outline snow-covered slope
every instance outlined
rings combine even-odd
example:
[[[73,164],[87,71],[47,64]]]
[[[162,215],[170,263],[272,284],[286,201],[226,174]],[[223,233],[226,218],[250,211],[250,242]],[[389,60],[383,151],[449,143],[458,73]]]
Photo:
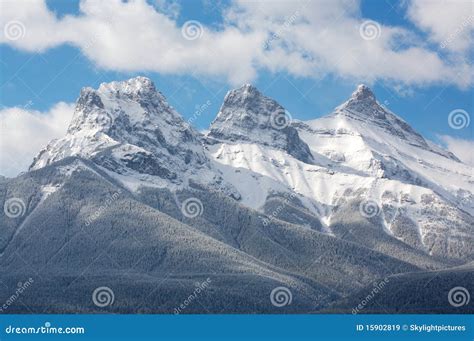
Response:
[[[454,155],[427,141],[404,121],[378,104],[373,93],[365,86],[359,86],[350,99],[328,116],[308,122],[292,121],[284,108],[249,85],[230,91],[206,137],[189,127],[147,78],[139,77],[126,81],[103,84],[97,89],[82,89],[71,124],[65,137],[51,142],[34,160],[30,171],[14,179],[0,179],[0,206],[5,206],[10,198],[17,200],[21,211],[17,218],[0,214],[0,267],[6,269],[0,276],[2,284],[14,288],[25,275],[40,272],[42,278],[12,311],[23,312],[25,302],[33,311],[70,312],[94,312],[98,309],[90,303],[90,294],[101,282],[115,288],[118,301],[113,312],[170,312],[190,293],[196,280],[212,278],[212,288],[202,300],[207,312],[280,312],[267,297],[273,289],[283,285],[293,292],[293,302],[284,312],[314,312],[392,274],[407,274],[408,279],[424,270],[450,269],[454,266],[472,263],[474,253],[473,168],[462,163]],[[421,286],[422,295],[411,295],[412,287],[404,287],[400,297],[408,297],[406,304],[425,306],[417,297],[445,296],[447,287],[435,276],[429,287]],[[195,203],[196,214],[187,214],[185,202]],[[188,312],[204,312],[196,305]]]
[[[30,169],[34,170],[70,156],[77,156],[89,159],[108,170],[130,188],[137,189],[142,185],[175,188],[187,187],[196,182],[238,197],[238,193],[229,185],[223,183],[220,175],[211,169],[209,160],[203,150],[200,134],[184,122],[182,118],[167,102],[161,93],[157,91],[151,80],[144,77],[138,77],[122,82],[102,83],[97,91],[91,88],[83,88],[77,102],[74,115],[65,137],[51,142],[35,159]]]
[[[298,130],[299,136],[309,146],[313,160],[312,164],[305,163],[276,145],[264,145],[245,138],[226,138],[227,127],[232,134],[234,123],[223,128],[221,124],[211,126],[211,132],[220,128],[221,142],[208,147],[209,152],[224,175],[241,192],[244,204],[263,210],[267,197],[276,192],[294,193],[310,212],[321,218],[331,232],[332,218],[339,207],[353,201],[362,201],[360,208],[364,218],[379,217],[387,234],[431,254],[464,258],[472,255],[474,242],[473,220],[474,206],[474,180],[472,167],[461,163],[454,155],[427,141],[400,118],[379,105],[370,89],[361,84],[348,101],[336,108],[334,114],[308,122],[292,122],[291,126]]]
[[[349,99],[328,116],[308,122],[291,121],[285,109],[273,99],[267,97],[249,84],[228,93],[218,114],[205,137],[190,127],[157,90],[149,78],[137,77],[127,81],[102,84],[97,90],[86,88],[82,90],[71,124],[65,137],[50,143],[35,159],[30,169],[34,170],[71,156],[77,156],[88,159],[133,191],[146,187],[166,188],[172,191],[201,187],[225,193],[248,207],[267,214],[274,218],[304,225],[334,236],[341,232],[340,224],[350,224],[338,213],[358,202],[357,216],[352,221],[362,218],[379,227],[389,236],[427,254],[445,257],[466,259],[472,256],[474,247],[474,185],[473,168],[459,161],[454,155],[427,141],[404,121],[381,106],[370,89],[360,85]]]
[[[307,163],[312,163],[313,159],[308,147],[299,137],[295,128],[289,126],[291,117],[283,107],[274,100],[263,95],[253,86],[247,84],[236,90],[229,91],[225,97],[224,102],[216,118],[212,123],[208,137],[211,139],[231,141],[243,141],[273,148],[284,150],[297,159]]]

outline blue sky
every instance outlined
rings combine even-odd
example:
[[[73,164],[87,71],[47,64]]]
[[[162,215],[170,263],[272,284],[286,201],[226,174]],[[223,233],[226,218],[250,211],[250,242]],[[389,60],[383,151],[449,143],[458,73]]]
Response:
[[[165,0],[143,2],[130,0],[127,8],[119,1],[109,8],[100,8],[99,2],[49,0],[39,11],[14,2],[3,5],[2,23],[4,27],[13,21],[19,21],[24,32],[20,39],[8,39],[4,34],[0,48],[0,101],[2,113],[14,107],[46,115],[58,102],[73,103],[84,86],[98,87],[100,83],[143,75],[150,77],[172,105],[185,117],[190,117],[198,106],[210,101],[211,105],[194,123],[197,129],[206,129],[218,111],[226,92],[245,82],[253,83],[265,94],[278,100],[297,119],[307,120],[323,116],[347,99],[358,83],[366,83],[373,89],[380,103],[403,118],[426,137],[441,144],[440,134],[473,141],[474,123],[461,129],[452,129],[448,123],[448,113],[461,108],[471,117],[473,112],[472,77],[472,43],[463,41],[472,33],[472,19],[462,9],[445,12],[455,14],[436,17],[437,9],[425,2],[375,1],[317,1],[287,2],[287,8],[244,5],[233,1],[195,1],[177,2]],[[203,31],[202,38],[187,41],[178,36],[183,25],[190,20],[198,21]],[[112,23],[112,31],[97,39],[91,27],[107,21],[107,10],[111,19],[123,15],[120,24]],[[375,22],[380,36],[372,40],[361,38],[360,26],[368,20]],[[137,27],[132,25],[119,32],[124,22],[140,22],[140,13],[152,24],[133,31]],[[261,56],[262,36],[270,47],[267,56]],[[176,53],[169,59],[163,58],[168,45]],[[85,41],[89,34],[93,43],[91,48]],[[336,60],[346,50],[349,57]],[[132,32],[128,40],[121,32]],[[149,33],[151,38],[140,40]],[[467,21],[471,26],[461,24]]]

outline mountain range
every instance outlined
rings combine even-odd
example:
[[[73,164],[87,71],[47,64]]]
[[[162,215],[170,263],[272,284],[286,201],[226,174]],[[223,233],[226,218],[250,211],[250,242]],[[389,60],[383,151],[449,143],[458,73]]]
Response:
[[[97,89],[83,88],[77,101],[73,118],[64,137],[50,142],[34,159],[29,171],[15,178],[0,178],[0,202],[6,214],[0,215],[0,265],[2,269],[0,301],[7,301],[19,284],[31,278],[35,282],[3,311],[14,313],[81,313],[100,312],[133,313],[289,313],[352,312],[362,301],[366,302],[357,313],[455,313],[474,312],[472,301],[458,307],[448,302],[449,291],[457,286],[474,293],[474,169],[416,132],[409,124],[380,104],[369,87],[360,84],[348,100],[327,116],[309,121],[296,121],[282,105],[249,84],[228,92],[214,121],[205,133],[195,130],[166,100],[149,78],[137,77],[126,81],[104,83]],[[110,300],[106,306],[99,304],[93,294],[101,288],[107,288]],[[365,299],[377,283],[387,283],[369,300]],[[199,283],[209,283],[196,294]]]

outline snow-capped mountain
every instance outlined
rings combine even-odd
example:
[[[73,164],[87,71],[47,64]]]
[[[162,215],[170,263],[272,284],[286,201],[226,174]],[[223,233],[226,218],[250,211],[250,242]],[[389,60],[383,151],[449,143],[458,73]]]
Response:
[[[218,119],[211,125],[210,136],[215,136],[214,131],[219,131],[220,142],[209,147],[210,154],[227,179],[239,190],[246,205],[264,210],[267,199],[276,192],[292,193],[301,200],[306,209],[321,219],[329,233],[337,221],[338,209],[352,200],[371,203],[377,211],[374,216],[381,219],[381,224],[386,233],[429,254],[463,258],[472,255],[473,247],[474,180],[472,167],[461,163],[454,155],[427,141],[403,120],[380,105],[369,88],[361,84],[355,91],[349,100],[335,109],[334,113],[322,118],[307,122],[293,121],[291,126],[297,130],[304,144],[309,146],[313,161],[313,165],[302,161],[277,144],[264,145],[255,141],[256,137],[266,135],[260,129],[253,139],[237,136],[234,132],[237,124],[232,122],[232,109],[226,116],[226,127]],[[234,102],[243,101],[247,94],[239,89],[240,92],[231,92]],[[240,109],[236,121],[241,121],[241,117],[251,116],[251,111]],[[242,101],[234,97],[239,93]],[[259,188],[259,194],[255,195],[255,188]]]
[[[297,130],[289,125],[291,117],[283,107],[274,100],[263,95],[252,85],[247,84],[236,90],[229,91],[225,97],[224,102],[216,118],[211,125],[208,137],[218,140],[222,140],[255,144],[283,150],[297,159],[306,163],[312,163],[313,159],[308,147],[299,137]]]
[[[147,78],[139,77],[127,81],[102,84],[98,89],[84,88],[78,100],[74,116],[66,136],[49,144],[35,159],[30,169],[37,169],[72,155],[89,159],[134,191],[150,186],[175,190],[197,185],[219,191],[238,199],[246,206],[268,214],[273,210],[270,199],[283,195],[299,201],[299,210],[319,220],[317,229],[335,236],[339,208],[353,201],[369,202],[376,210],[376,216],[385,233],[428,254],[463,259],[471,255],[473,250],[474,179],[471,167],[460,162],[454,155],[427,141],[403,120],[379,104],[371,90],[366,85],[360,85],[346,102],[339,106],[330,115],[307,122],[292,121],[285,108],[249,84],[228,92],[221,107],[205,138],[188,125]]]
[[[151,80],[144,77],[138,77],[122,82],[103,83],[97,90],[90,88],[83,88],[77,101],[74,115],[65,137],[51,142],[35,159],[30,169],[38,169],[69,156],[77,156],[92,160],[112,173],[131,188],[136,188],[143,184],[175,188],[186,187],[195,182],[220,190],[232,195],[238,195],[232,187],[223,183],[218,173],[210,169],[210,163],[201,145],[201,137],[167,102],[161,93],[157,91]]]
[[[426,140],[403,120],[380,105],[368,86],[359,86],[348,100],[325,117],[305,122],[295,121],[282,106],[249,84],[229,92],[208,133],[204,136],[188,125],[147,78],[137,77],[127,81],[102,84],[98,89],[84,88],[78,99],[73,119],[65,137],[50,142],[33,161],[30,171],[14,179],[0,178],[0,205],[8,207],[10,197],[16,200],[21,214],[0,215],[0,267],[7,269],[0,277],[3,284],[15,286],[21,276],[33,273],[42,279],[34,284],[37,291],[21,298],[32,310],[40,312],[92,312],[98,309],[89,302],[90,292],[102,285],[114,287],[118,303],[114,312],[171,312],[193,289],[195,281],[211,277],[213,289],[201,300],[207,312],[276,312],[268,296],[273,288],[282,286],[292,289],[293,302],[286,312],[317,312],[338,301],[337,309],[348,309],[353,295],[379,279],[403,274],[415,281],[443,268],[443,281],[435,285],[441,296],[454,285],[470,285],[472,281],[456,268],[456,284],[448,276],[453,266],[471,266],[474,253],[474,179],[472,167],[462,163],[452,154]],[[400,297],[416,300],[407,287]],[[182,205],[191,201],[191,213]],[[188,312],[203,312],[196,305]]]

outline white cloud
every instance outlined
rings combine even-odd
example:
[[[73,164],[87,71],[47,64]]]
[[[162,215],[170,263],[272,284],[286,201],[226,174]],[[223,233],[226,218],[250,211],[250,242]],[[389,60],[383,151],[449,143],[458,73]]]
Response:
[[[293,2],[282,2],[277,5],[273,2],[250,2],[242,0],[239,4],[239,10],[231,9],[229,17],[238,23],[240,27],[262,32],[269,31],[278,33],[278,38],[269,40],[272,50],[264,54],[266,58],[262,58],[261,63],[269,68],[279,68],[300,76],[324,75],[328,73],[370,83],[380,79],[397,84],[422,85],[433,83],[453,83],[463,87],[467,86],[471,81],[470,75],[471,71],[469,64],[465,62],[454,64],[444,61],[437,53],[426,48],[420,38],[404,28],[380,25],[373,27],[379,37],[372,40],[365,40],[361,35],[360,28],[365,19],[359,17],[359,3],[355,1],[338,1],[330,2],[322,1],[310,2],[303,0],[297,5]]]
[[[51,139],[61,137],[66,133],[67,127],[71,120],[74,109],[74,105],[61,102],[45,112],[34,111],[18,107],[8,108],[0,110],[0,174],[6,176],[14,176],[23,171],[26,171],[39,151],[46,146]]]
[[[412,21],[415,24],[423,30],[429,33],[429,36],[432,41],[438,44],[443,48],[454,51],[463,52],[472,47],[470,39],[470,35],[474,29],[474,17],[472,0],[439,0],[435,1],[431,0],[412,0],[408,9],[408,16]]]
[[[468,63],[452,56],[447,61],[435,51],[429,49],[420,37],[404,28],[381,25],[378,39],[364,40],[360,33],[360,26],[367,18],[360,17],[360,5],[358,1],[345,0],[323,1],[235,1],[223,12],[224,24],[219,29],[203,26],[201,39],[189,40],[184,37],[175,19],[179,9],[170,0],[158,0],[153,6],[142,0],[127,1],[113,0],[105,1],[83,0],[80,4],[80,15],[57,18],[42,1],[10,1],[2,3],[1,23],[3,27],[12,21],[23,23],[24,30],[18,39],[9,39],[5,34],[6,30],[0,30],[0,41],[27,51],[42,51],[61,44],[74,44],[93,62],[104,69],[135,72],[152,71],[168,74],[194,73],[198,75],[226,78],[233,86],[255,79],[261,69],[276,71],[285,71],[295,76],[317,78],[328,74],[370,83],[379,80],[394,84],[414,85],[439,84],[454,84],[464,88],[472,84],[472,72]],[[410,18],[428,29],[436,25],[430,20],[421,20],[414,6],[410,7]],[[469,44],[461,33],[456,39],[455,45],[462,49]],[[445,21],[455,22],[457,11],[444,11]]]
[[[449,151],[453,153],[460,159],[465,163],[474,166],[474,140],[466,140],[452,137],[446,135],[438,136],[446,145]]]

